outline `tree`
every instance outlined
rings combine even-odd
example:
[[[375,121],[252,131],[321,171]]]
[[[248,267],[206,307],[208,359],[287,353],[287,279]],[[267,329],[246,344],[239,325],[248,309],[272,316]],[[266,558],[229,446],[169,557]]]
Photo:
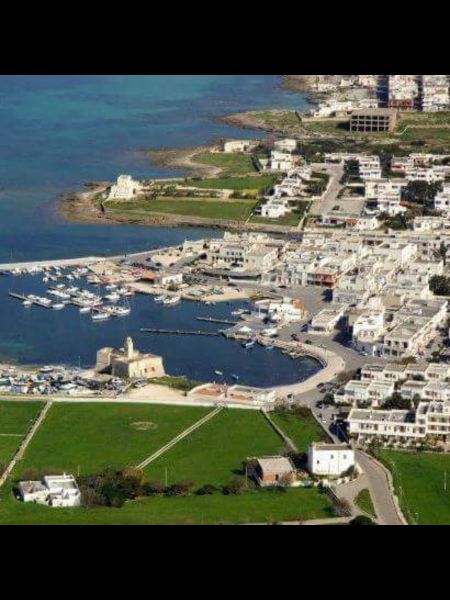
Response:
[[[403,398],[398,392],[394,392],[389,398],[387,398],[383,404],[383,409],[390,410],[394,409],[405,410],[410,410],[411,406],[410,400]]]
[[[442,275],[436,275],[431,277],[429,283],[429,287],[432,292],[436,295],[441,296],[445,296],[450,295],[450,283],[449,278]]]
[[[367,516],[363,515],[359,515],[353,519],[349,522],[349,525],[355,526],[359,526],[376,525],[376,524],[372,519]]]
[[[428,183],[424,181],[413,181],[409,182],[404,192],[406,198],[413,202],[420,204],[426,204],[434,200],[435,197],[438,192],[442,191],[442,182],[438,182]]]

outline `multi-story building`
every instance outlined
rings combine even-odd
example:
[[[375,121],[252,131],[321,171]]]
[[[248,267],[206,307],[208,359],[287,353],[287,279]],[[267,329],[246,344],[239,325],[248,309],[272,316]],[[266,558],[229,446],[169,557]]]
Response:
[[[353,408],[348,416],[349,430],[350,435],[356,437],[358,442],[369,442],[374,439],[382,441],[395,441],[410,444],[423,442],[427,436],[433,437],[446,444],[450,439],[450,401],[436,402],[437,401],[420,402],[416,410],[393,410],[389,411],[381,410]]]
[[[397,118],[397,112],[389,108],[373,108],[371,109],[359,109],[352,112],[350,119],[350,131],[355,132],[390,132],[395,129]]]

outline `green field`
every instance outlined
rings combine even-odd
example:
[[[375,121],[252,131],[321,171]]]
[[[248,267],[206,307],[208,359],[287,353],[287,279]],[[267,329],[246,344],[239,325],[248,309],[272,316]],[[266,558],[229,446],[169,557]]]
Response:
[[[299,453],[306,453],[311,443],[328,440],[327,435],[314,418],[313,415],[307,418],[281,412],[273,412],[270,417],[275,423],[291,440],[297,447]]]
[[[204,152],[195,155],[193,162],[210,166],[218,167],[222,169],[222,175],[234,176],[243,175],[256,172],[256,170],[250,155],[235,153],[218,153]]]
[[[13,474],[17,479],[25,469],[33,467],[39,470],[79,472],[85,475],[93,473],[108,466],[121,467],[136,465],[186,428],[206,414],[210,409],[205,408],[173,407],[150,405],[100,403],[54,404],[41,427],[33,439],[24,457]]]
[[[238,496],[225,496],[218,494],[211,496],[193,496],[174,498],[158,497],[142,499],[126,503],[122,509],[104,508],[87,508],[67,509],[49,508],[36,505],[24,504],[15,500],[10,488],[2,490],[0,497],[0,524],[54,524],[105,525],[184,524],[227,524],[291,521],[321,518],[330,518],[334,516],[333,508],[326,496],[320,494],[314,489],[292,489],[284,493],[273,491],[262,491],[252,492]]]
[[[356,505],[362,510],[370,516],[376,518],[376,513],[373,504],[370,492],[368,489],[363,489],[358,495],[355,500]]]
[[[160,213],[214,219],[219,219],[240,221],[244,221],[250,216],[255,204],[255,200],[247,201],[224,201],[215,199],[207,200],[195,200],[189,199],[183,200],[168,198],[159,198],[155,200],[136,202],[105,202],[105,209],[129,214],[144,215],[151,213]]]
[[[433,525],[435,524],[450,525],[450,455],[423,453],[411,453],[386,450],[380,454],[383,461],[393,474],[396,493],[399,498],[403,512],[409,523],[413,523]],[[444,489],[446,473],[448,478],[447,490]]]
[[[0,401],[0,465],[5,465],[11,460],[31,426],[42,406],[42,402],[26,402]]]
[[[122,509],[102,508],[53,509],[19,502],[14,499],[12,491],[13,484],[27,468],[76,472],[79,465],[83,474],[92,473],[107,466],[122,466],[135,464],[153,452],[186,427],[206,414],[211,409],[130,405],[92,404],[57,404],[52,407],[46,420],[28,448],[25,458],[13,474],[11,481],[0,493],[0,524],[14,523],[31,524],[205,524],[291,521],[332,517],[334,513],[330,500],[316,489],[292,489],[285,492],[255,489],[236,496],[226,496],[219,491],[211,496],[190,495],[186,497],[167,498],[162,496],[139,499],[125,504]],[[225,484],[236,474],[242,473],[242,461],[249,457],[280,453],[284,443],[258,411],[225,409],[220,413],[145,469],[149,479],[164,481],[167,467],[168,484],[183,480],[192,480],[196,487],[208,483],[218,486]],[[143,430],[135,427],[137,423],[154,426]]]
[[[256,176],[236,177],[227,177],[209,178],[198,180],[190,179],[182,185],[189,187],[195,187],[205,189],[223,189],[240,191],[247,190],[257,190],[257,191],[271,187],[276,183],[279,178],[273,175],[254,175]]]
[[[169,484],[182,480],[192,481],[197,488],[207,484],[219,486],[225,484],[235,475],[243,472],[243,461],[250,457],[279,454],[284,447],[283,441],[273,430],[259,411],[229,409],[223,411],[146,468],[146,473],[149,479],[164,482],[165,472],[167,468]]]

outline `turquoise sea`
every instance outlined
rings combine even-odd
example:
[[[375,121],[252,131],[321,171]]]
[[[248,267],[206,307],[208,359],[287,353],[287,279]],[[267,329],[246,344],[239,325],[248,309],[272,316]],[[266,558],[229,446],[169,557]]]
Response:
[[[151,165],[142,150],[152,148],[195,146],[209,143],[220,137],[262,136],[260,132],[241,131],[217,122],[219,117],[235,112],[259,108],[288,107],[304,111],[308,103],[302,95],[283,90],[280,76],[212,76],[0,76],[0,262],[46,259],[138,251],[219,233],[201,229],[174,229],[131,226],[75,225],[64,222],[55,209],[56,198],[67,191],[79,189],[85,181],[114,179],[123,172],[137,177],[175,174]],[[211,381],[214,369],[222,370],[227,378],[236,373],[243,382],[255,385],[271,385],[305,378],[317,370],[318,364],[310,360],[295,361],[277,352],[267,352],[259,348],[249,351],[221,337],[199,338],[151,337],[140,333],[140,327],[175,327],[194,325],[196,316],[205,314],[229,316],[234,306],[208,307],[186,302],[172,309],[164,309],[147,297],[135,297],[130,317],[96,324],[70,307],[60,312],[36,308],[26,309],[7,295],[10,288],[38,293],[44,292],[41,277],[0,278],[0,358],[11,358],[27,364],[63,363],[89,365],[94,362],[96,349],[106,345],[121,345],[126,335],[134,335],[138,348],[163,354],[168,372]]]

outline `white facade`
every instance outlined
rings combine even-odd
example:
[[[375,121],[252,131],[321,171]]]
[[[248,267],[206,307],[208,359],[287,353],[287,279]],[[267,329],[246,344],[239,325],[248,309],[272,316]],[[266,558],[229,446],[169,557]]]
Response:
[[[72,475],[63,474],[59,476],[46,476],[40,481],[19,482],[19,491],[21,498],[24,502],[30,502],[55,507],[78,507],[81,503],[81,494],[75,479]]]
[[[312,475],[330,477],[339,477],[351,468],[355,466],[355,453],[351,446],[344,444],[336,444],[314,443],[309,447],[308,454],[308,469]]]
[[[130,175],[120,175],[117,180],[117,183],[111,186],[108,197],[108,200],[131,200],[137,196],[142,190],[142,184],[138,181],[134,180]]]

